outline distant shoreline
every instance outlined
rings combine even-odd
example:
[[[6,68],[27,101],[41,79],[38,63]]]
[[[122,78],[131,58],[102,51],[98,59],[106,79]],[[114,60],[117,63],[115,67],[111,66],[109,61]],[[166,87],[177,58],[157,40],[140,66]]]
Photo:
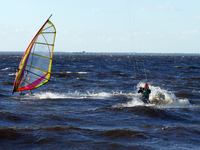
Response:
[[[179,55],[183,56],[181,55],[187,56],[185,55],[193,56],[198,55],[199,57],[200,53],[116,53],[112,52],[114,53],[110,52],[112,53],[100,52],[84,52],[86,53],[78,52],[54,52],[54,55],[170,55],[181,56]],[[5,54],[22,54],[23,56],[24,52],[20,51],[2,51],[1,53],[0,51],[0,55]]]

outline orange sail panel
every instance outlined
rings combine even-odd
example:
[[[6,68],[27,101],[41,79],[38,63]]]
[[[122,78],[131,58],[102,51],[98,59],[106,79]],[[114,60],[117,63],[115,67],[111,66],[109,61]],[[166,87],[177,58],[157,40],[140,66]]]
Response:
[[[47,20],[35,36],[27,48],[23,56],[19,66],[18,72],[17,72],[14,84],[13,92],[20,91],[29,90],[34,89],[40,86],[49,81],[51,72],[52,61],[53,53],[54,46],[56,33],[56,29],[52,22],[48,19]]]

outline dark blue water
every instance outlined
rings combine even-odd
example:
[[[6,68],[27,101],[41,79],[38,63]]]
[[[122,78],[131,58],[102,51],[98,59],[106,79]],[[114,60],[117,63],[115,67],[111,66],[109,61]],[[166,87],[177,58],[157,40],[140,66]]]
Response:
[[[1,149],[89,149],[124,149],[122,150],[131,149],[167,149],[199,149],[200,144],[200,99],[200,65],[200,56],[179,55],[91,55],[54,55],[52,69],[51,81],[37,89],[33,90],[34,96],[30,96],[27,91],[25,96],[20,96],[17,92],[12,95],[12,88],[15,77],[15,70],[12,68],[18,68],[22,55],[0,55],[0,90],[0,145]],[[137,93],[137,89],[144,84],[148,80],[151,91],[150,98],[151,104],[144,104],[140,99],[140,94]]]

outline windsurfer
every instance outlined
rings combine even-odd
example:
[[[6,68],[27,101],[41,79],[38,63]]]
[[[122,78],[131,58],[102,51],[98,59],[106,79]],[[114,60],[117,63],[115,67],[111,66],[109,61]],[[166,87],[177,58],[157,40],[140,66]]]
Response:
[[[149,88],[148,82],[147,84],[146,82],[144,88],[140,87],[140,90],[139,88],[138,93],[142,93],[141,100],[145,103],[147,104],[150,103],[149,99],[149,95],[151,92],[151,90]]]

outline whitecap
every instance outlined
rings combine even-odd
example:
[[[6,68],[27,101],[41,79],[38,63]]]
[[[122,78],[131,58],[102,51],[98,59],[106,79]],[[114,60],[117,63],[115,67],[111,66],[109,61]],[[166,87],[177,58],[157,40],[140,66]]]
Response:
[[[162,88],[157,86],[149,85],[150,90],[151,88],[151,93],[149,99],[151,103],[149,104],[144,104],[140,98],[141,96],[141,94],[136,91],[133,94],[132,100],[126,103],[117,104],[112,107],[133,107],[143,105],[148,106],[165,107],[181,107],[190,106],[189,100],[185,98],[183,99],[181,99],[175,96],[173,92],[162,89]],[[139,89],[139,87],[144,87],[144,84],[146,83],[141,82],[137,84],[137,89]]]

